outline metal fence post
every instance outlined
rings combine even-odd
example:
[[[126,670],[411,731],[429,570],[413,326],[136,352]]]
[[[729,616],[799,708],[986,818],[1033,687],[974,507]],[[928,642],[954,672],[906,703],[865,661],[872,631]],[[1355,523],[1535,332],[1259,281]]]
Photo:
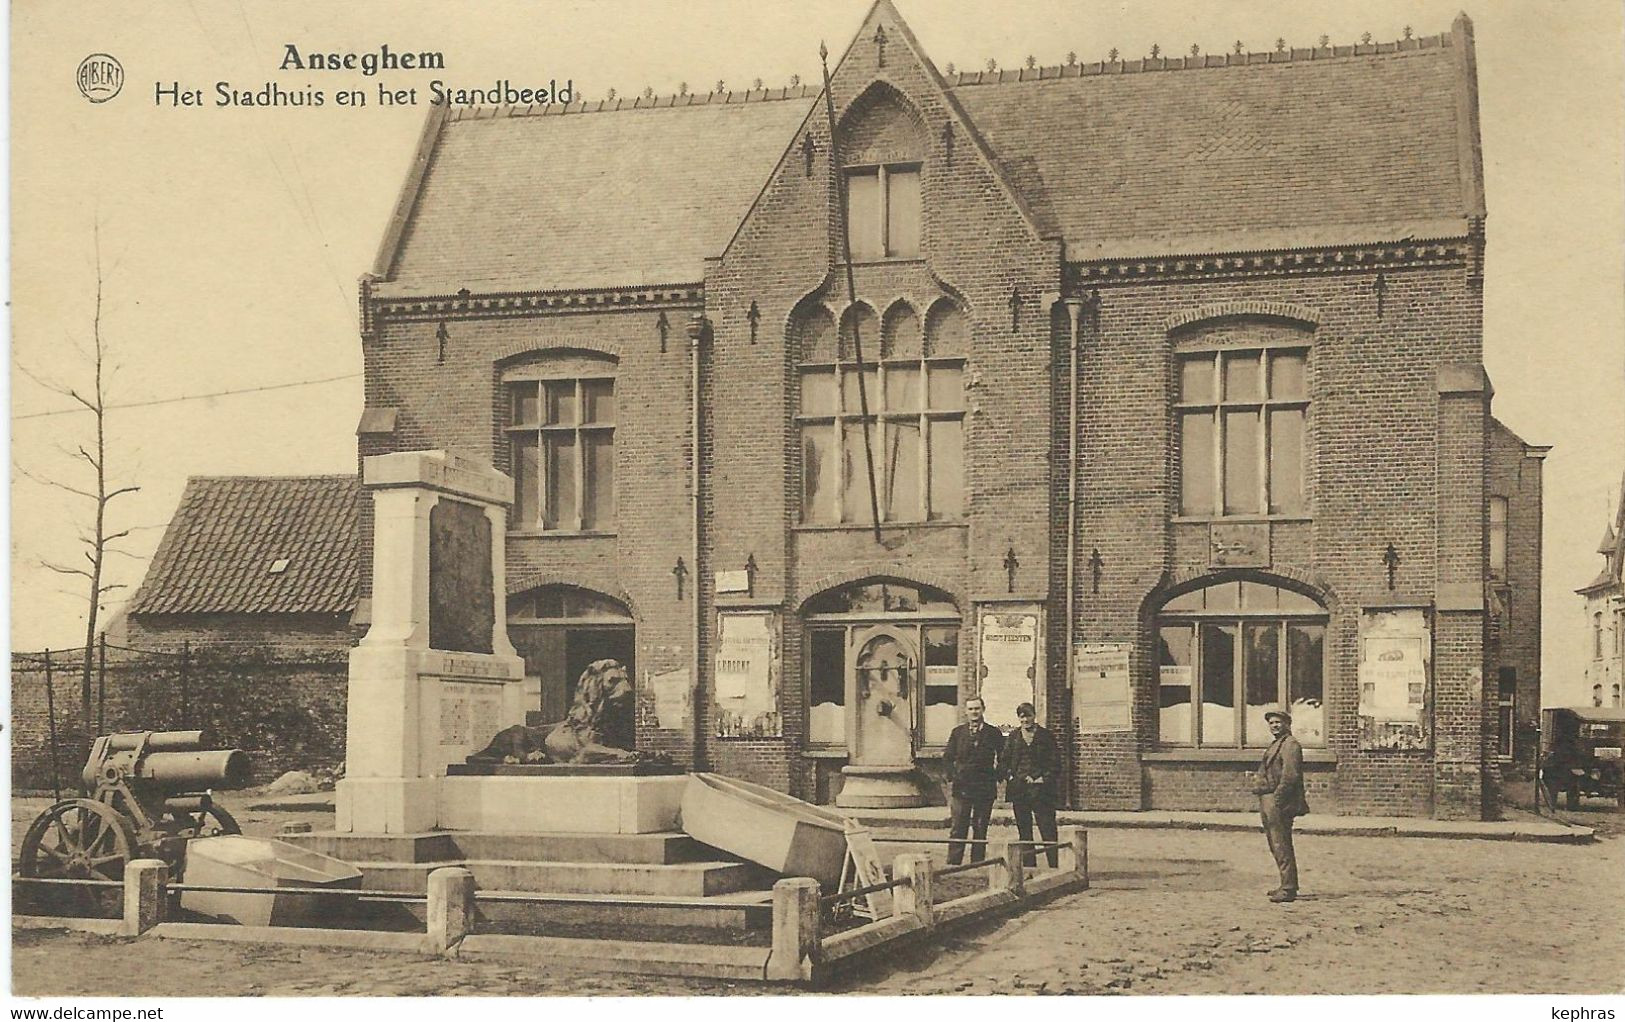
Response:
[[[98,637],[98,674],[97,697],[97,734],[107,734],[105,724],[106,665],[106,637],[104,633]]]
[[[430,953],[445,954],[454,950],[466,935],[472,932],[474,920],[474,878],[469,870],[459,867],[441,867],[431,872],[428,878],[427,895],[427,940]]]
[[[181,724],[182,728],[187,727],[190,721],[189,689],[190,645],[189,640],[184,640],[182,648],[180,670],[180,696]]]
[[[792,877],[778,880],[773,887],[772,949],[766,964],[765,979],[773,981],[810,982],[814,977],[814,971],[821,953],[819,886],[816,880],[803,877]]]
[[[125,936],[140,936],[163,921],[165,902],[167,898],[168,866],[164,861],[155,859],[137,859],[128,863],[124,870],[123,915],[120,933]]]
[[[898,917],[907,916],[913,917],[919,926],[925,929],[935,927],[934,898],[932,881],[933,861],[928,854],[908,853],[897,856],[894,863],[893,879],[909,881],[892,890],[893,915]]]
[[[1021,857],[1022,846],[1014,842],[1002,841],[990,845],[991,860],[1003,859],[1002,864],[996,863],[990,867],[989,890],[1008,890],[1019,898],[1024,894],[1024,873]]]
[[[50,649],[45,649],[44,654],[45,676],[47,696],[48,733],[50,744],[50,753],[53,797],[53,801],[61,801],[60,776],[58,753],[58,738],[55,718],[54,695],[54,681]]]

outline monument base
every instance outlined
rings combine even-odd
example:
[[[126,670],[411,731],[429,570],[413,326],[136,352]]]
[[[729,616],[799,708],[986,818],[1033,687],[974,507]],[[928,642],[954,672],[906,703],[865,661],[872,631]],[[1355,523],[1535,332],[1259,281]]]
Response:
[[[439,778],[345,778],[335,785],[335,830],[343,832],[387,833],[391,834],[412,833],[435,829],[439,813]]]
[[[645,834],[680,830],[680,806],[687,781],[687,776],[597,776],[576,774],[556,776],[450,776],[439,779],[439,829],[508,833],[559,832],[607,834]]]
[[[926,780],[914,766],[849,766],[842,767],[843,785],[834,803],[840,808],[911,808],[928,806],[931,802]]]
[[[632,777],[681,775],[685,773],[683,768],[674,764],[644,761],[631,763],[581,764],[521,764],[477,762],[447,765],[446,772],[450,777],[481,776],[556,777]]]

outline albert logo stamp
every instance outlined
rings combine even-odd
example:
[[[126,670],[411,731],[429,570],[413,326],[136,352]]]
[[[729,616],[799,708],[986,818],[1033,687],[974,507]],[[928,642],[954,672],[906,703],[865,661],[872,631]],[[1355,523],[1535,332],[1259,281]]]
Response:
[[[86,57],[77,68],[76,79],[78,90],[92,103],[103,103],[118,95],[124,82],[125,72],[118,60],[107,54],[95,53]]]

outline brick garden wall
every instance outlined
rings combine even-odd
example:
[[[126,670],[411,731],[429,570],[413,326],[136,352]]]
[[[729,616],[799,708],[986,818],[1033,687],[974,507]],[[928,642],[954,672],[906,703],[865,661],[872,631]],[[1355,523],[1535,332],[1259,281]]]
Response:
[[[184,659],[178,647],[160,653],[108,648],[105,675],[98,670],[92,677],[92,715],[88,728],[81,714],[82,652],[52,653],[51,690],[55,710],[58,774],[65,789],[77,788],[100,706],[105,731],[206,729],[216,748],[242,748],[250,754],[254,784],[266,783],[288,770],[331,771],[344,761],[348,650],[324,649],[301,650],[255,644],[217,645],[195,649]],[[11,684],[13,790],[50,790],[52,765],[44,659],[38,654],[13,654]]]

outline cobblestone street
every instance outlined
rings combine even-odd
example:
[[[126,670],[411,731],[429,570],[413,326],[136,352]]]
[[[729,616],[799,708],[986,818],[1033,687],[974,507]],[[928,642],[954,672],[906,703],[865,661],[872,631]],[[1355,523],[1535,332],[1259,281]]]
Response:
[[[1304,889],[1295,905],[1273,906],[1263,896],[1275,878],[1261,835],[1170,830],[1096,829],[1090,835],[1094,890],[1059,899],[1016,918],[975,926],[838,979],[833,991],[868,994],[1173,994],[1596,993],[1625,991],[1625,883],[1625,839],[1611,838],[1580,846],[1495,841],[1307,835],[1298,839]],[[760,994],[786,991],[764,986],[593,974],[506,963],[445,961],[411,956],[143,939],[135,956],[120,940],[42,929],[15,932],[14,991],[20,994],[138,994],[159,996]]]

